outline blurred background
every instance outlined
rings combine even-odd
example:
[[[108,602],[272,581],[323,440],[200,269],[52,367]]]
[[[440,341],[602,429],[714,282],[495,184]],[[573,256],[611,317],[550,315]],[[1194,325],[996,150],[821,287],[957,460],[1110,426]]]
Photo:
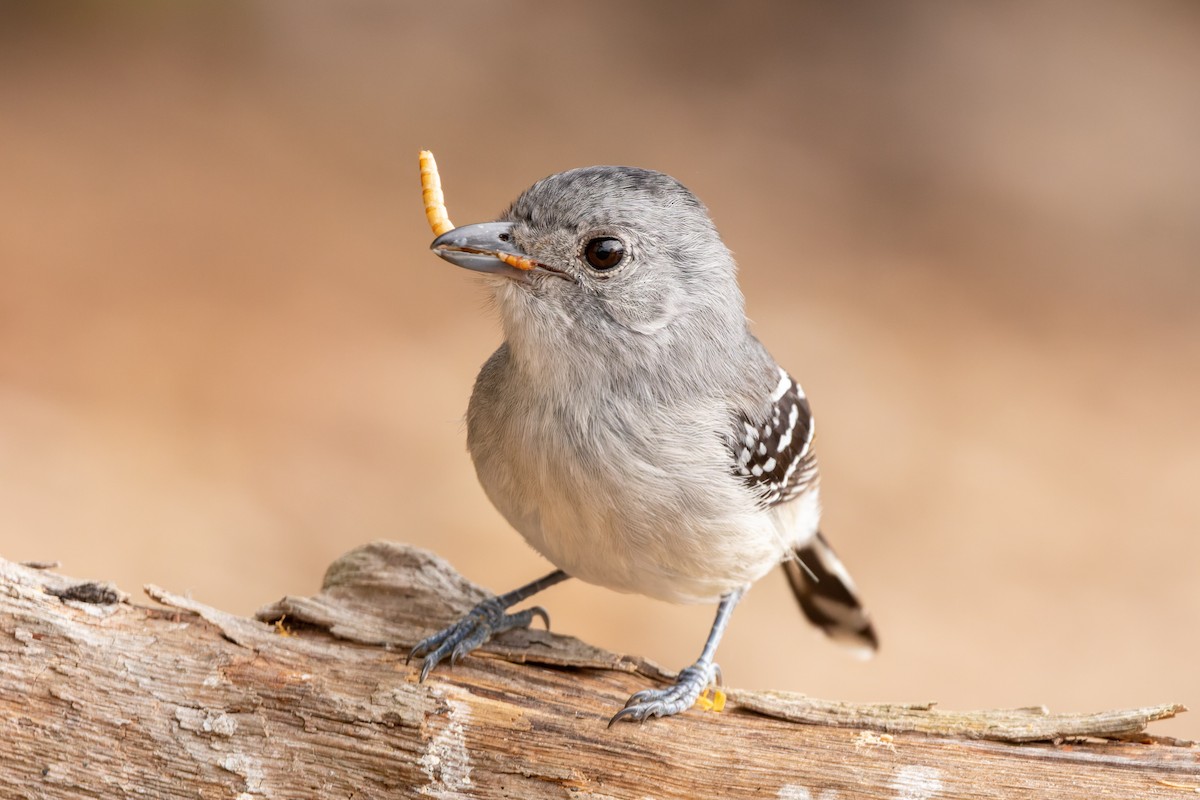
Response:
[[[1200,4],[1167,2],[640,4],[277,2],[0,3],[0,556],[59,560],[71,576],[114,580],[130,593],[150,581],[245,614],[282,595],[317,591],[328,562],[355,545],[386,537],[434,549],[483,586],[502,592],[549,570],[486,502],[465,451],[463,416],[475,373],[500,337],[477,280],[430,255],[415,160],[419,147],[437,152],[453,220],[489,220],[534,179],[570,167],[608,163],[651,167],[676,175],[705,201],[738,260],[754,330],[806,387],[819,419],[827,530],[876,614],[883,650],[874,662],[856,663],[803,623],[780,573],[761,581],[739,609],[719,656],[729,683],[851,700],[937,701],[951,709],[1045,704],[1066,712],[1179,700],[1199,708],[1200,532]],[[544,594],[557,630],[680,668],[699,653],[714,609],[668,605],[571,582]],[[1197,714],[1155,727],[1158,733],[1200,737]]]

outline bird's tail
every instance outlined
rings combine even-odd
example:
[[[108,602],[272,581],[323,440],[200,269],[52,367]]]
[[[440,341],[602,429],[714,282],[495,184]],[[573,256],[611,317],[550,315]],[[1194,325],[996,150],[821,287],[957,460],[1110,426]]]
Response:
[[[868,614],[859,598],[853,582],[847,570],[821,533],[817,532],[813,538],[793,551],[794,558],[783,561],[783,568],[803,612],[810,621],[837,642],[851,648],[859,655],[865,658],[870,657],[878,649],[878,641]]]

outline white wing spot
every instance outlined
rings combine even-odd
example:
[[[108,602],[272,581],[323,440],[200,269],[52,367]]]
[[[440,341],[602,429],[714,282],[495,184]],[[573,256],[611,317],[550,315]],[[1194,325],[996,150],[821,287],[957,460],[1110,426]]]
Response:
[[[784,478],[781,485],[785,488],[793,475],[793,474],[802,462],[802,458],[797,458],[792,460],[787,469]]]
[[[748,447],[752,447],[758,439],[758,432],[748,423],[743,423],[746,433],[743,439],[744,444]]]
[[[777,452],[781,453],[790,445],[799,414],[799,405],[793,405],[789,413],[788,427],[783,437],[782,436],[777,447]]]
[[[776,466],[776,460],[772,457],[767,460],[763,465],[764,472],[770,472],[774,470]]]
[[[779,401],[793,383],[791,377],[781,368],[779,368],[780,381],[771,396],[771,402],[775,403]]]

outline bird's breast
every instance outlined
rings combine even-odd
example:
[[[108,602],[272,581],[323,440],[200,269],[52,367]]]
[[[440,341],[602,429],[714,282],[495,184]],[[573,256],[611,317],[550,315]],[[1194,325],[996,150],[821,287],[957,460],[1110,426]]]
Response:
[[[468,414],[468,444],[481,485],[494,505],[531,545],[561,569],[578,578],[621,591],[634,592],[676,602],[705,602],[757,579],[779,561],[789,544],[743,483],[733,475],[724,436],[728,418],[724,410],[710,403],[648,404],[610,395],[548,393],[523,383],[517,375],[489,361],[476,386]]]

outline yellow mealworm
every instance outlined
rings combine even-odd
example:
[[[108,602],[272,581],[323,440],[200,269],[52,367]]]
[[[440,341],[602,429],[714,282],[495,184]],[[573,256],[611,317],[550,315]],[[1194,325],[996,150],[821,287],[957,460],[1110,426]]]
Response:
[[[506,264],[521,270],[531,270],[537,267],[537,262],[527,257],[506,253],[498,252],[493,254],[497,258]]]
[[[420,173],[425,214],[432,230],[435,235],[439,236],[455,228],[448,216],[436,162],[431,151],[423,150],[419,154]]]

